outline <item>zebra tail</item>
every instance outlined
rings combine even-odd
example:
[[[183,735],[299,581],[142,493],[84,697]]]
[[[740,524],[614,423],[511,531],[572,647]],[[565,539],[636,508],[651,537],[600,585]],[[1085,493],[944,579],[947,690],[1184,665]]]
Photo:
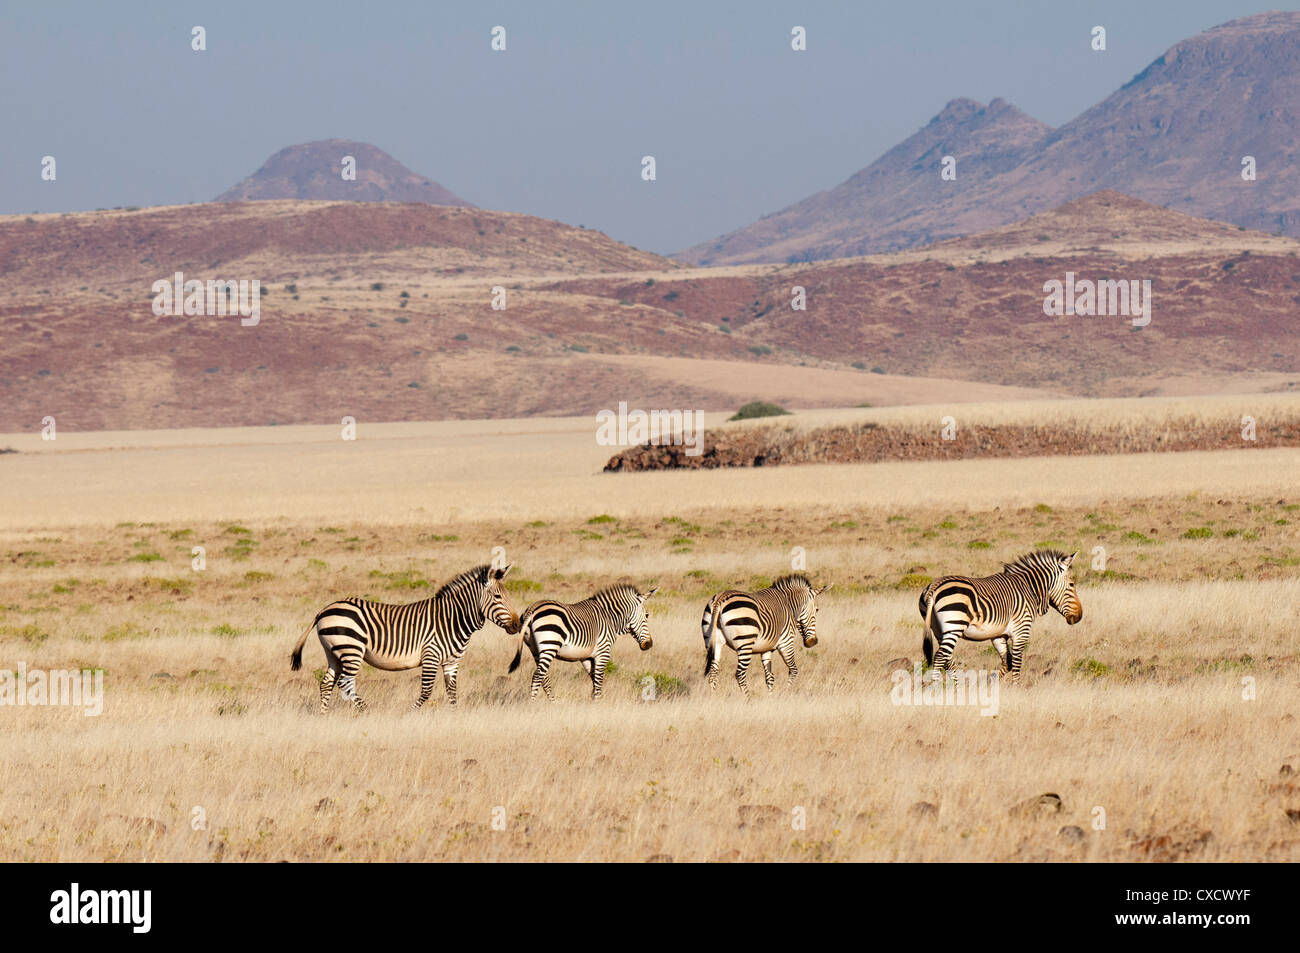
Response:
[[[508,673],[512,673],[516,671],[521,663],[522,655],[531,618],[525,618],[530,616],[530,611],[526,610],[524,614],[519,617],[519,641],[516,653],[508,669]]]
[[[713,646],[713,641],[717,625],[718,614],[718,607],[713,600],[708,605],[710,612],[710,621],[708,630],[705,638],[706,654],[706,660],[704,674],[707,677],[712,662]]]
[[[313,622],[304,633],[296,645],[291,655],[291,671],[299,671],[301,667],[302,652],[307,639],[314,630],[316,626],[316,619]]]
[[[932,625],[933,611],[937,589],[930,593],[925,616],[925,627],[923,635],[923,651],[927,666],[932,666],[934,661],[935,649]]]

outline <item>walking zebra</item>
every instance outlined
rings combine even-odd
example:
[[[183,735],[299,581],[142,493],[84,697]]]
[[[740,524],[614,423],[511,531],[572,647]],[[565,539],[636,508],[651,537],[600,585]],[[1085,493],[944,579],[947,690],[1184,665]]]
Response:
[[[747,672],[753,653],[760,653],[767,688],[770,692],[775,684],[770,664],[773,650],[779,653],[789,672],[788,682],[792,683],[798,675],[794,638],[797,630],[806,648],[816,645],[816,597],[830,587],[814,588],[806,576],[797,573],[778,578],[771,586],[751,593],[737,590],[728,590],[713,596],[706,605],[701,622],[706,651],[705,675],[712,689],[716,689],[723,641],[737,653],[736,679],[743,693],[748,696]]]
[[[1055,608],[1071,626],[1079,622],[1084,612],[1069,570],[1077,552],[1067,555],[1055,550],[1040,550],[1023,555],[1004,566],[1001,573],[986,577],[943,576],[930,583],[920,596],[919,611],[925,621],[923,649],[927,663],[933,665],[933,678],[942,679],[949,668],[958,638],[975,641],[992,640],[1001,660],[1001,674],[1010,673],[1012,683],[1020,680],[1024,653],[1034,621]]]
[[[548,699],[554,700],[549,678],[550,665],[557,658],[567,661],[580,661],[592,680],[592,699],[601,698],[606,670],[616,637],[625,631],[633,637],[643,652],[652,647],[645,602],[658,588],[642,593],[633,585],[620,584],[605,589],[578,603],[567,604],[546,600],[536,602],[527,607],[520,618],[520,644],[508,670],[511,674],[519,667],[525,645],[530,649],[537,665],[532,677],[530,697],[536,699],[539,689],[544,690]]]
[[[431,598],[409,604],[393,605],[352,598],[336,601],[319,612],[292,652],[291,669],[300,670],[303,646],[312,631],[317,633],[329,664],[320,685],[322,714],[328,711],[335,684],[340,685],[344,699],[351,699],[360,711],[366,707],[356,690],[355,679],[363,661],[388,672],[421,668],[421,692],[412,709],[421,708],[430,697],[440,666],[451,705],[457,704],[456,670],[470,638],[489,619],[512,635],[518,631],[519,621],[501,584],[510,567],[498,568],[482,565],[462,573],[442,586]]]

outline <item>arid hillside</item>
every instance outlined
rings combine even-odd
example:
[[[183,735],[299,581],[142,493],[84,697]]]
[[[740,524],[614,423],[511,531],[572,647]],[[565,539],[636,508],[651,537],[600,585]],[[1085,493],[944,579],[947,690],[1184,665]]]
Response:
[[[1295,389],[1300,378],[1300,242],[1194,218],[1105,191],[993,232],[890,255],[795,265],[695,269],[615,242],[601,233],[522,215],[416,204],[271,201],[0,218],[0,431],[33,432],[47,415],[69,430],[166,428],[336,422],[346,415],[369,421],[591,414],[618,405],[730,410],[755,397],[806,408],[1067,396],[1121,396]],[[1044,283],[1080,278],[1151,281],[1151,323],[1138,330],[1126,316],[1048,317],[1043,312]],[[239,317],[154,315],[152,284],[180,272],[189,280],[258,279],[260,312],[256,326],[243,326]],[[802,287],[805,309],[791,308]]]
[[[1033,387],[1092,396],[1125,396],[1300,387],[1300,242],[1194,218],[1111,192],[1101,192],[1007,228],[891,255],[778,266],[746,266],[682,272],[652,286],[613,277],[557,282],[556,289],[602,294],[704,318],[724,329],[730,343],[906,376],[919,375]],[[1087,280],[1151,281],[1151,322],[1140,329],[1122,316],[1044,316],[1044,283],[1066,280],[1068,272]],[[791,312],[792,288],[805,288],[807,312]]]

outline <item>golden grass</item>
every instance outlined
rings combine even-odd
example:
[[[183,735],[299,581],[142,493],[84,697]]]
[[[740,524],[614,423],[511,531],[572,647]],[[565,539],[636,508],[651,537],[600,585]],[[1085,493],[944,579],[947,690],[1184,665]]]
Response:
[[[1300,602],[1300,513],[1294,498],[1296,450],[601,476],[590,420],[365,426],[352,446],[316,427],[216,433],[70,435],[1,459],[0,668],[103,668],[106,708],[96,719],[65,708],[0,707],[0,860],[650,859],[703,860],[1300,860],[1300,786],[1281,767],[1300,768],[1294,609]],[[604,702],[592,705],[580,666],[556,665],[556,704],[526,702],[530,665],[507,677],[515,640],[491,625],[473,638],[460,671],[461,708],[450,711],[438,689],[431,710],[408,714],[418,675],[363,670],[358,684],[372,711],[316,714],[321,650],[313,638],[300,673],[289,672],[287,652],[319,607],[349,592],[393,602],[420,598],[454,571],[485,559],[500,544],[515,565],[508,586],[517,608],[545,594],[574,599],[622,576],[661,587],[651,605],[655,648],[644,654],[620,639]],[[1071,628],[1053,614],[1035,627],[1023,686],[1001,690],[998,712],[892,704],[890,670],[921,658],[917,595],[925,577],[953,571],[983,574],[1040,543],[1078,550],[1084,623]],[[798,545],[814,578],[835,584],[823,601],[817,648],[800,651],[800,682],[766,697],[758,668],[751,669],[752,702],[741,701],[728,654],[716,696],[704,684],[699,618],[706,595],[727,585],[757,585],[786,570]],[[955,660],[965,668],[996,668],[987,646],[963,642]],[[1063,799],[1061,812],[1012,813],[1013,806],[1051,791]],[[207,570],[189,570],[193,545],[206,547]],[[1090,567],[1095,546],[1106,548],[1105,571]],[[657,700],[642,701],[648,676]]]
[[[1277,772],[1300,753],[1277,741],[1294,736],[1295,658],[1266,660],[1290,629],[1268,606],[1296,602],[1300,587],[1288,582],[1085,589],[1089,618],[1083,630],[1047,620],[1032,642],[1028,685],[1002,691],[996,718],[968,709],[892,705],[886,660],[918,653],[912,596],[827,600],[821,647],[801,654],[801,682],[746,704],[729,678],[713,697],[701,681],[696,607],[674,604],[655,608],[656,648],[644,656],[622,642],[605,702],[592,705],[577,665],[559,667],[556,704],[526,702],[527,671],[503,677],[513,640],[497,629],[477,635],[461,673],[462,707],[406,714],[416,688],[414,676],[365,672],[359,684],[373,711],[317,716],[314,679],[286,671],[287,637],[302,620],[286,613],[284,630],[273,635],[140,639],[98,648],[110,680],[105,714],[96,719],[61,710],[11,709],[0,752],[11,769],[0,799],[4,859],[234,860],[323,859],[672,859],[1030,860],[1297,860],[1300,838],[1284,813],[1300,796]],[[680,675],[683,693],[643,703],[641,671]],[[1012,806],[1050,791],[1064,799],[1061,813],[1013,817]],[[1192,598],[1213,608],[1190,632],[1170,615]],[[1071,671],[1074,659],[1108,659],[1112,672],[1096,677]],[[993,661],[976,645],[961,647],[960,665],[989,667]],[[1242,676],[1256,679],[1257,701],[1242,700]],[[1078,845],[1058,833],[1070,825],[1087,832]],[[207,816],[207,830],[191,829],[196,806]],[[918,801],[938,806],[934,817],[916,815]],[[1105,811],[1105,830],[1092,828],[1097,806]],[[319,647],[311,647],[306,667],[320,666]]]

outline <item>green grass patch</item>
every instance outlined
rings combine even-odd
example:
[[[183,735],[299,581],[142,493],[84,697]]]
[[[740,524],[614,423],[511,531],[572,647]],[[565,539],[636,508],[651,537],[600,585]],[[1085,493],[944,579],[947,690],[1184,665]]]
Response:
[[[147,577],[142,581],[145,586],[174,594],[188,594],[194,586],[194,580],[186,577]]]
[[[653,680],[654,696],[657,700],[679,697],[686,697],[689,693],[689,687],[680,679],[664,672],[640,672],[633,676],[633,680],[637,683],[638,691],[643,692],[650,687],[649,680]]]
[[[1194,671],[1198,674],[1225,674],[1252,670],[1254,665],[1254,659],[1249,655],[1243,655],[1235,658],[1226,658],[1207,660],[1196,665]]]
[[[138,626],[128,622],[108,628],[102,636],[102,641],[111,642],[141,638],[145,636],[146,632]]]
[[[31,645],[38,645],[47,640],[50,634],[32,622],[22,626],[0,626],[0,637],[19,639]]]
[[[1098,678],[1110,675],[1112,670],[1109,666],[1093,658],[1078,659],[1071,665],[1070,670],[1076,674],[1087,677]]]
[[[899,579],[894,588],[902,590],[917,589],[923,589],[933,581],[933,577],[925,574],[917,573],[907,573]]]
[[[372,578],[385,580],[385,588],[389,589],[408,590],[428,588],[430,584],[422,574],[415,570],[408,569],[384,573],[379,570],[371,570],[368,575]]]

